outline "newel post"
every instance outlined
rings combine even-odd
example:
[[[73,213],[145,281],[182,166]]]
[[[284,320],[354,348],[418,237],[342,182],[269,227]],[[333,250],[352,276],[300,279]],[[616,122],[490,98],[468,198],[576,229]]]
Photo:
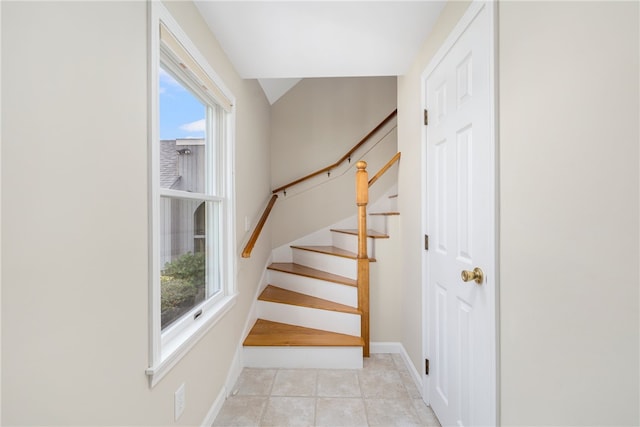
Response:
[[[367,164],[365,161],[360,161],[355,164],[357,169],[356,176],[356,202],[358,209],[358,243],[357,266],[358,307],[361,312],[361,336],[364,340],[363,357],[369,357],[370,352],[369,346],[370,342],[369,335],[369,259],[367,252],[367,218],[368,190],[368,174],[366,170]]]

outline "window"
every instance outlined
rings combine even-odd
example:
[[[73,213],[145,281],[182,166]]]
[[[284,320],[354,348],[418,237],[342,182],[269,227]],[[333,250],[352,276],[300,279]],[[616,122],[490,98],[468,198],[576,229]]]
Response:
[[[161,4],[152,1],[152,41],[150,67],[151,94],[150,107],[152,112],[150,129],[151,173],[151,275],[150,292],[151,310],[150,327],[151,337],[150,366],[147,371],[152,387],[233,304],[235,287],[233,231],[232,132],[233,116],[232,99],[218,77]]]

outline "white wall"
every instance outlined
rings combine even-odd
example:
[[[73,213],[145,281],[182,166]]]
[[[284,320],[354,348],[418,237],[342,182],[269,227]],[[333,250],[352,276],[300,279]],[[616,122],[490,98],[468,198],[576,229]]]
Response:
[[[639,10],[637,2],[504,2],[499,5],[500,140],[501,278],[501,385],[502,422],[506,425],[634,425],[640,424],[638,382],[639,309],[638,172],[639,116]]]
[[[186,383],[186,410],[176,425],[199,425],[223,386],[271,246],[268,233],[259,241],[250,260],[239,260],[237,304],[156,387],[150,390],[145,373],[148,361],[147,126],[147,4],[143,2],[2,2],[2,302],[2,423],[8,425],[173,425],[173,394],[180,384]],[[237,163],[236,167],[238,242],[244,240],[243,216],[257,216],[270,186],[269,164],[262,161],[269,153],[269,106],[257,82],[240,80],[191,2],[168,3],[171,12],[237,97]]]
[[[639,251],[639,171],[638,2],[509,2],[499,3],[499,44],[500,304],[500,414],[502,425],[638,425]],[[417,368],[421,365],[420,273],[421,231],[419,214],[422,201],[409,191],[420,180],[420,75],[448,32],[466,9],[467,3],[449,3],[408,73],[398,79],[399,147],[404,156],[400,170],[399,201],[403,242],[404,345]]]

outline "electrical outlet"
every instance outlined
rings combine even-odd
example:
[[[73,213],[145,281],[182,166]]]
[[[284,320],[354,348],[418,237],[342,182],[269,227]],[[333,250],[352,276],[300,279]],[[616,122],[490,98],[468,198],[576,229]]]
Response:
[[[244,220],[245,232],[250,230],[250,222],[248,216],[245,216]]]
[[[185,387],[184,382],[176,391],[174,394],[174,418],[176,422],[179,419],[183,412],[186,404]]]

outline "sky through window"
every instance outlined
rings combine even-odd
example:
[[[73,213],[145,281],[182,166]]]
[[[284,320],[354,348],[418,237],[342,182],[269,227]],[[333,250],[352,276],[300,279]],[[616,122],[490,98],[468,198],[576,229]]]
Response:
[[[160,105],[160,140],[170,140],[186,138],[204,138],[205,134],[205,127],[206,107],[189,91],[162,68],[160,68],[159,83]]]

